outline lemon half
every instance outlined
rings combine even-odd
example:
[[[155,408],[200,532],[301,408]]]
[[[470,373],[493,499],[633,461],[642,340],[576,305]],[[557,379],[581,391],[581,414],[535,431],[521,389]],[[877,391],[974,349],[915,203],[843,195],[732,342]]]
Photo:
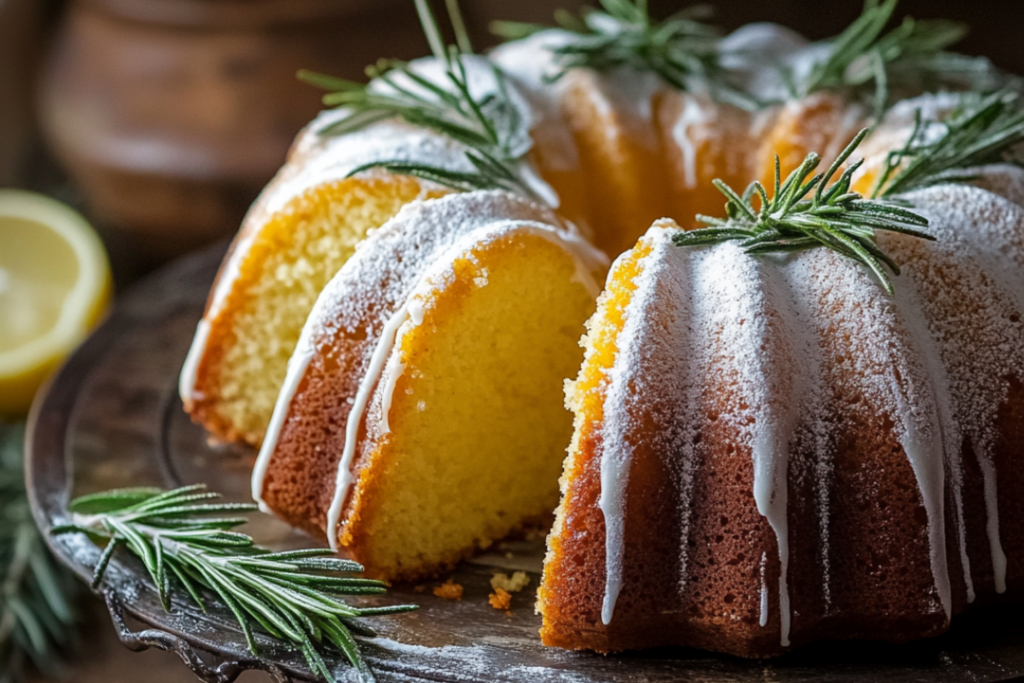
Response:
[[[86,220],[66,205],[41,195],[25,191],[0,189],[0,416],[18,416],[27,412],[36,391],[54,369],[83,339],[105,311],[111,297],[111,281],[108,260],[101,242]]]

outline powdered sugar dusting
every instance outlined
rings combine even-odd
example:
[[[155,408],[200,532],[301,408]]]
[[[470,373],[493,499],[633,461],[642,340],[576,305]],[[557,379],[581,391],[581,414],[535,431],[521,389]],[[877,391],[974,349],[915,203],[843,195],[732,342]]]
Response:
[[[946,552],[946,503],[948,491],[968,600],[975,598],[965,537],[961,441],[967,438],[984,474],[989,518],[988,531],[998,592],[1005,590],[1005,559],[999,543],[996,476],[991,461],[996,415],[1008,392],[1008,378],[1024,375],[1024,333],[1020,316],[1024,297],[1024,209],[988,191],[966,185],[936,187],[908,197],[932,222],[935,243],[885,233],[880,246],[905,267],[892,299],[863,267],[828,250],[812,250],[781,258],[751,258],[730,242],[698,250],[671,246],[672,222],[658,223],[643,239],[652,247],[635,280],[606,393],[602,431],[600,506],[606,521],[606,588],[601,620],[611,623],[626,563],[624,537],[630,462],[636,445],[636,403],[648,384],[657,384],[667,396],[677,425],[651,437],[664,443],[664,451],[686,462],[695,460],[693,438],[706,418],[697,386],[712,386],[725,395],[718,418],[727,420],[736,443],[749,450],[754,463],[754,500],[777,537],[780,570],[779,595],[781,643],[787,644],[789,613],[786,574],[788,547],[786,510],[788,463],[797,433],[809,448],[825,483],[831,470],[829,434],[845,428],[844,404],[855,395],[891,422],[914,475],[928,521],[927,540],[937,608],[951,616],[952,591]],[[829,495],[823,483],[817,498],[825,579],[824,594],[828,596]]]
[[[931,220],[929,230],[938,238],[935,243],[924,245],[902,238],[886,237],[882,243],[906,268],[919,299],[907,307],[917,304],[936,343],[947,377],[953,424],[948,429],[958,440],[947,447],[947,453],[960,450],[960,438],[967,441],[982,470],[988,515],[987,525],[997,592],[1005,591],[1005,558],[999,536],[997,483],[991,458],[996,436],[993,426],[1000,406],[1007,399],[1008,379],[1024,377],[1024,329],[1020,318],[1024,297],[1024,209],[989,192],[963,184],[934,187],[907,197]]]
[[[788,283],[775,271],[763,268],[731,242],[707,249],[679,249],[670,242],[675,223],[658,223],[644,238],[654,244],[636,280],[606,398],[603,430],[601,507],[606,519],[606,593],[602,619],[610,623],[622,575],[624,496],[636,424],[631,405],[643,392],[646,377],[672,397],[671,411],[679,427],[655,438],[665,442],[665,452],[679,454],[683,460],[695,460],[695,439],[706,419],[700,387],[710,382],[723,391],[725,405],[716,405],[716,414],[735,431],[736,445],[750,451],[754,468],[754,496],[759,512],[767,519],[776,536],[780,563],[779,593],[781,642],[787,646],[789,633],[787,494],[788,453],[801,409],[813,413],[813,374],[818,367],[808,335],[801,332]]]

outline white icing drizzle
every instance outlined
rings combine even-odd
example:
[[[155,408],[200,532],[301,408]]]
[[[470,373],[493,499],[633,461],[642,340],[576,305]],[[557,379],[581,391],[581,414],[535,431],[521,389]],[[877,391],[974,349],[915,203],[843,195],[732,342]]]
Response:
[[[195,390],[198,368],[206,348],[210,332],[210,324],[207,319],[203,317],[197,325],[196,332],[194,338],[182,367],[179,377],[178,391],[181,398],[187,406],[194,400],[203,398]]]
[[[788,646],[790,623],[788,580],[788,536],[786,516],[788,455],[799,409],[808,399],[804,374],[817,367],[806,360],[808,337],[789,333],[795,325],[786,283],[759,270],[755,261],[729,242],[712,249],[681,250],[671,245],[671,230],[662,230],[667,223],[653,227],[643,239],[653,241],[651,254],[645,258],[625,313],[626,322],[619,334],[619,351],[610,372],[602,431],[601,490],[598,504],[604,514],[606,531],[606,585],[601,620],[610,624],[623,579],[625,494],[628,484],[633,420],[630,403],[641,390],[634,385],[646,374],[654,374],[660,382],[669,381],[652,366],[671,355],[672,373],[678,372],[678,357],[691,359],[685,364],[715,375],[714,382],[737,392],[719,418],[729,420],[739,442],[750,448],[754,470],[754,497],[758,508],[776,535],[780,564],[779,594],[781,643]],[[704,419],[699,411],[700,394],[684,394],[685,405],[672,417],[680,423],[699,430]],[[665,315],[677,325],[670,329],[663,323],[650,324],[649,310],[672,298],[688,302],[692,308]],[[680,438],[665,449],[691,451],[678,457],[692,458],[693,438]],[[701,385],[700,378],[673,378],[673,384]],[[789,403],[772,399],[779,394],[791,398]]]
[[[955,419],[947,371],[941,361],[941,353],[929,329],[916,283],[913,278],[906,278],[896,294],[896,300],[906,325],[920,351],[930,383],[935,410],[927,432],[932,443],[916,447],[922,451],[916,460],[931,471],[925,474],[915,472],[920,483],[922,476],[939,479],[932,485],[940,492],[948,487],[952,495],[954,507],[953,512],[960,559],[968,603],[974,602],[975,594],[967,551],[962,492],[963,478],[960,448],[963,436]],[[931,523],[930,533],[935,533],[935,527],[944,525]],[[944,475],[943,463],[949,475],[947,480]],[[932,538],[933,549],[939,539]],[[935,453],[944,454],[942,459],[935,457]],[[929,515],[935,514],[936,510],[927,510]],[[922,485],[922,496],[928,487]],[[908,446],[904,443],[904,449],[909,454]],[[939,560],[933,556],[933,564]],[[929,503],[926,499],[926,510]]]
[[[598,503],[605,521],[605,591],[602,604],[602,623],[611,624],[623,580],[623,567],[625,548],[625,511],[630,462],[633,455],[633,443],[628,437],[634,418],[630,413],[642,388],[631,386],[631,380],[637,379],[634,370],[637,365],[664,367],[665,346],[659,334],[644,337],[649,343],[645,345],[635,344],[650,326],[651,306],[646,305],[651,297],[657,296],[660,284],[682,277],[688,264],[684,263],[674,272],[657,258],[647,257],[635,281],[636,289],[624,312],[625,323],[618,335],[619,350],[613,365],[606,373],[608,387],[604,402],[605,419],[602,428],[602,450],[600,468],[600,489]],[[687,317],[689,299],[666,297],[666,320],[677,321]],[[667,231],[653,228],[643,240],[654,240],[655,249],[664,249],[663,239]],[[689,424],[682,411],[675,425]],[[686,330],[672,329],[676,333],[686,337]],[[667,375],[673,383],[680,382],[678,377]],[[659,372],[658,378],[667,376]],[[685,538],[680,545],[686,547]]]
[[[567,73],[563,80],[567,82],[581,82],[593,108],[603,118],[616,120],[617,124],[605,128],[606,136],[611,140],[628,135],[631,142],[652,150],[657,149],[658,140],[653,123],[654,98],[665,86],[657,75],[649,72],[640,72],[627,67],[620,67],[600,74],[587,70],[573,70]]]
[[[546,163],[554,171],[569,172],[578,171],[580,163],[578,152],[571,132],[561,114],[562,81],[549,81],[557,74],[551,52],[573,40],[573,34],[559,29],[540,31],[527,38],[502,44],[490,52],[490,59],[521,87],[524,96],[530,100],[534,110],[531,133],[535,146],[543,151]]]
[[[289,412],[292,401],[311,361],[316,353],[310,339],[310,333],[304,329],[295,350],[288,362],[286,376],[278,395],[272,415],[251,476],[251,495],[264,513],[273,513],[263,498],[264,484],[268,468]]]
[[[616,603],[622,587],[625,544],[625,492],[627,487],[632,450],[628,441],[616,438],[629,428],[620,422],[629,420],[625,410],[613,410],[606,415],[603,431],[604,438],[600,472],[600,492],[598,503],[605,519],[606,551],[606,584],[601,613],[602,623],[606,625],[611,624]],[[605,402],[606,407],[629,405],[631,389],[628,376],[614,365],[607,374],[609,385]],[[627,320],[620,337],[629,333],[630,321],[634,318],[627,309]]]
[[[753,455],[755,463],[754,496],[758,511],[767,519],[776,535],[780,565],[779,592],[781,627],[781,645],[788,647],[791,615],[788,582],[789,551],[787,509],[788,500],[786,471],[788,444],[780,444],[775,437],[774,431],[769,424],[766,429],[759,430],[753,445]]]
[[[760,579],[761,583],[760,596],[760,609],[759,626],[763,628],[767,625],[768,621],[769,603],[769,593],[766,579],[767,553],[762,553],[760,565]]]
[[[783,259],[749,259],[728,243],[705,249],[671,250],[667,232],[657,225],[643,239],[653,241],[652,253],[644,258],[619,336],[619,350],[609,371],[602,436],[601,490],[598,502],[606,523],[606,584],[601,621],[611,623],[624,576],[624,525],[632,448],[629,434],[634,384],[653,374],[659,382],[693,386],[693,367],[721,376],[742,398],[742,414],[729,414],[738,438],[749,445],[754,461],[754,501],[777,537],[780,565],[779,601],[781,642],[787,644],[790,613],[787,584],[788,534],[786,527],[787,456],[798,427],[819,459],[828,448],[818,387],[825,384],[822,351],[813,339],[851,336],[864,346],[842,373],[855,372],[865,400],[894,419],[897,439],[913,472],[927,519],[927,546],[937,605],[949,618],[953,601],[946,549],[946,496],[948,490],[968,601],[976,598],[966,548],[960,442],[969,437],[983,472],[996,592],[1005,590],[1005,559],[999,543],[995,472],[991,459],[991,423],[1006,395],[1005,376],[1020,376],[1024,361],[1024,326],[1018,315],[1024,295],[1023,209],[976,187],[936,187],[914,196],[913,202],[931,216],[938,244],[886,235],[881,246],[906,266],[894,299],[888,298],[864,270],[825,249],[805,252]],[[660,376],[655,350],[666,343],[662,335],[670,338],[672,356],[688,358],[687,369],[674,366],[670,372],[683,377]],[[823,544],[827,544],[828,488],[818,494]],[[682,407],[674,416],[683,424],[701,421],[694,407]],[[663,307],[665,290],[688,302],[671,311]],[[671,448],[678,459],[693,458],[685,439]],[[652,328],[646,309],[658,305],[663,318]],[[831,466],[827,457],[816,461],[828,478]],[[767,592],[762,592],[762,623],[767,623]],[[682,403],[694,403],[694,395],[678,388]],[[674,326],[677,314],[685,317],[684,330]],[[824,592],[829,603],[827,565]]]
[[[986,529],[989,538],[994,575],[995,591],[1000,594],[1006,592],[1006,582],[1005,577],[1007,564],[1007,560],[1000,541],[999,525],[997,483],[995,469],[989,458],[979,457],[979,463],[983,477],[986,508],[988,514]]]
[[[327,516],[327,536],[332,550],[338,551],[338,528],[345,500],[352,482],[351,466],[354,459],[358,438],[358,433],[366,407],[371,397],[372,391],[380,377],[393,347],[399,327],[408,319],[407,305],[403,305],[388,320],[371,356],[369,366],[363,375],[351,410],[347,418],[344,449],[336,471],[335,491]],[[397,377],[391,383],[392,390]]]
[[[948,619],[952,616],[951,590],[946,556],[944,502],[944,475],[941,436],[934,424],[932,430],[922,429],[920,423],[922,416],[919,407],[913,404],[910,396],[904,396],[897,386],[893,396],[897,403],[902,429],[899,440],[916,476],[928,519],[928,533],[931,550],[930,554],[931,568],[942,607]],[[923,416],[937,421],[937,416],[932,413]]]
[[[790,55],[807,46],[807,39],[788,28],[772,23],[752,23],[741,27],[721,40],[718,45],[722,66],[730,71],[739,84],[764,101],[783,101],[788,99],[790,88],[785,81],[779,67]]]
[[[672,129],[672,137],[681,153],[684,184],[686,188],[692,189],[697,187],[697,147],[692,135],[691,127],[706,123],[706,111],[695,97],[683,95],[683,108]]]

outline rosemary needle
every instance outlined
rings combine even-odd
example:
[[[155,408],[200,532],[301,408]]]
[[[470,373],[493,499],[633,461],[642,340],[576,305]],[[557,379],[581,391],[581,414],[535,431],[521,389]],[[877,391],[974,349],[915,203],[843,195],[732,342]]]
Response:
[[[897,232],[926,239],[934,238],[916,228],[927,227],[927,219],[905,208],[910,192],[938,184],[973,180],[973,167],[1004,161],[1014,147],[1024,142],[1024,112],[1020,109],[1017,95],[1007,90],[986,95],[967,93],[959,95],[960,103],[944,121],[923,122],[920,110],[916,113],[914,129],[903,147],[888,154],[869,199],[850,190],[852,177],[863,161],[852,163],[834,184],[828,184],[869,132],[865,128],[841,154],[825,174],[811,176],[821,161],[817,154],[809,154],[802,165],[782,182],[776,157],[775,192],[771,198],[759,182],[752,183],[742,197],[719,179],[714,184],[726,197],[726,218],[697,217],[710,227],[676,234],[673,239],[678,246],[699,246],[737,239],[749,253],[785,252],[823,246],[858,261],[871,270],[890,294],[894,290],[885,268],[898,275],[899,266],[876,245],[875,230]],[[761,207],[754,206],[755,195]]]
[[[511,93],[506,75],[495,64],[489,66],[494,85],[493,90],[481,95],[471,92],[466,65],[470,45],[457,3],[449,0],[448,6],[458,45],[443,45],[436,20],[425,0],[415,0],[420,20],[434,56],[444,69],[443,80],[426,78],[405,62],[385,61],[367,70],[373,80],[368,85],[305,71],[299,73],[299,79],[328,91],[324,98],[325,105],[345,108],[346,115],[321,133],[327,135],[338,135],[356,131],[381,120],[399,118],[413,125],[434,130],[464,145],[469,170],[456,170],[442,165],[383,158],[355,168],[349,175],[377,167],[393,173],[417,176],[462,191],[485,189],[504,189],[544,202],[522,175],[521,162],[532,145],[528,128],[528,117]]]
[[[62,659],[63,652],[73,639],[75,581],[51,556],[33,522],[25,490],[21,448],[23,433],[22,425],[6,425],[0,422],[0,683],[13,683],[22,679],[25,673],[25,664],[30,661],[44,673],[54,674]]]
[[[344,654],[367,682],[374,680],[351,631],[368,632],[355,618],[407,612],[416,606],[356,607],[343,602],[343,596],[383,594],[386,590],[383,582],[351,576],[363,569],[358,563],[334,557],[330,550],[319,549],[273,552],[256,545],[251,537],[233,530],[247,521],[234,515],[255,511],[255,505],[222,503],[219,494],[207,492],[202,484],[168,491],[150,488],[122,489],[80,497],[71,503],[72,523],[52,529],[53,534],[80,532],[106,545],[95,568],[93,585],[98,586],[115,551],[123,547],[141,559],[166,609],[171,610],[171,595],[176,592],[205,610],[211,594],[233,613],[253,654],[259,654],[254,632],[257,627],[301,651],[312,671],[330,682],[334,679],[321,651],[328,644]]]
[[[660,22],[652,20],[645,0],[600,0],[601,9],[586,10],[580,18],[564,11],[556,12],[556,22],[571,34],[567,42],[551,52],[559,70],[551,78],[556,81],[571,69],[581,67],[602,71],[620,67],[629,67],[641,72],[655,73],[666,83],[679,90],[705,89],[716,99],[729,102],[746,109],[756,109],[759,105],[755,98],[732,84],[728,73],[720,64],[719,29],[700,21],[710,14],[708,6],[699,5],[685,9]],[[491,31],[506,39],[522,38],[548,28],[542,25],[499,21],[491,24]]]
[[[885,268],[899,275],[899,266],[876,245],[875,230],[896,232],[926,239],[935,238],[917,229],[928,226],[927,219],[901,206],[885,201],[865,198],[851,190],[852,178],[863,162],[853,162],[834,183],[829,183],[868,133],[866,129],[860,132],[824,173],[814,174],[822,159],[816,154],[809,154],[799,167],[782,181],[779,160],[776,156],[774,192],[771,198],[760,182],[752,183],[742,197],[720,179],[713,183],[727,198],[725,219],[703,216],[697,218],[710,227],[675,234],[672,241],[678,246],[700,246],[735,240],[750,254],[781,253],[817,247],[829,248],[866,266],[891,295],[894,289]],[[757,197],[759,208],[754,205]]]
[[[908,17],[898,26],[887,33],[882,33],[897,7],[898,0],[866,0],[863,12],[848,28],[829,42],[827,52],[802,77],[798,77],[794,66],[784,70],[783,75],[790,87],[790,97],[797,99],[822,90],[837,90],[873,103],[876,120],[886,110],[893,92],[915,93],[927,90],[993,87],[999,79],[998,71],[987,59],[970,57],[945,51],[967,33],[963,25],[945,20],[915,20]]]

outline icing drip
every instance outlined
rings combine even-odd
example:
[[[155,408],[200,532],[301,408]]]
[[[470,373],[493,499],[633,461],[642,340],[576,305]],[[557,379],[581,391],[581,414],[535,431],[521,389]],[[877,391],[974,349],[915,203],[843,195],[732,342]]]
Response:
[[[389,421],[389,417],[392,399],[397,381],[401,377],[405,370],[405,364],[401,363],[396,356],[391,358],[385,369],[383,384],[381,414],[381,431],[389,434],[391,430]],[[411,312],[409,315],[409,323],[416,325],[412,317]]]
[[[906,267],[894,300],[886,295],[863,269],[826,250],[805,251],[782,259],[750,259],[728,243],[705,249],[671,249],[669,223],[657,225],[642,239],[652,242],[651,252],[641,260],[608,380],[602,436],[600,505],[606,526],[606,582],[601,621],[610,624],[625,574],[624,529],[636,397],[653,375],[679,403],[672,414],[683,430],[701,430],[700,396],[691,387],[709,385],[699,374],[731,393],[717,418],[728,417],[731,438],[749,447],[754,466],[753,501],[777,538],[780,571],[779,594],[781,643],[787,645],[789,632],[787,494],[790,451],[797,439],[815,471],[826,614],[831,603],[828,566],[832,420],[827,392],[857,376],[857,385],[843,400],[865,401],[895,423],[895,436],[914,475],[925,515],[928,561],[934,582],[936,604],[949,618],[953,600],[946,547],[946,500],[952,505],[951,518],[969,602],[976,598],[966,546],[960,444],[968,438],[982,467],[996,592],[1005,590],[1005,557],[1000,546],[991,424],[1006,396],[1006,376],[1018,376],[1024,364],[1024,327],[1018,315],[1024,295],[1024,258],[1021,254],[1024,209],[975,187],[937,187],[914,196],[914,204],[932,215],[936,244],[886,234],[881,245]],[[657,436],[683,465],[695,461],[690,437]],[[664,372],[659,363],[663,354],[690,359]],[[767,625],[769,589],[763,578],[761,620]],[[862,352],[852,357],[845,353],[841,339],[855,340]],[[656,323],[647,310],[656,307],[660,314]]]
[[[766,579],[767,554],[762,552],[760,567],[760,578],[761,582],[760,597],[760,611],[759,626],[763,628],[767,625],[768,621],[769,601],[769,594]]]
[[[611,623],[616,603],[622,586],[625,534],[625,491],[628,484],[629,464],[632,454],[629,442],[618,437],[628,430],[629,417],[625,410],[610,409],[629,404],[632,400],[629,378],[621,368],[613,367],[608,374],[609,386],[605,402],[607,416],[605,421],[603,454],[601,459],[599,507],[604,515],[606,540],[606,585],[601,614],[602,622],[606,625]],[[627,308],[627,322],[620,335],[627,339],[631,338],[630,322],[640,316]]]
[[[197,325],[196,332],[179,376],[178,394],[186,404],[202,397],[195,392],[198,368],[207,344],[210,332],[210,324],[207,319],[203,317]]]
[[[755,464],[754,497],[758,510],[768,521],[776,535],[780,565],[779,592],[781,627],[781,646],[788,646],[791,616],[788,583],[789,552],[787,510],[788,494],[786,465],[787,465],[788,444],[778,442],[773,429],[770,425],[757,433],[753,446],[753,455]]]
[[[941,358],[941,352],[930,330],[916,280],[912,277],[903,281],[895,296],[898,308],[926,369],[935,410],[930,412],[931,421],[924,430],[916,430],[907,418],[913,408],[905,404],[900,406],[905,435],[901,442],[912,464],[919,482],[930,524],[933,573],[938,577],[945,574],[945,590],[941,579],[936,581],[948,617],[951,613],[947,559],[934,551],[938,543],[945,544],[945,531],[942,492],[948,488],[952,495],[954,524],[956,524],[958,548],[965,585],[967,601],[974,602],[975,594],[967,551],[962,494],[962,465],[960,457],[961,432],[955,418],[948,376]]]
[[[347,418],[344,449],[336,471],[335,492],[327,514],[327,535],[332,550],[338,551],[338,529],[346,496],[352,482],[351,466],[355,455],[362,418],[375,386],[381,376],[396,339],[399,328],[408,318],[408,309],[407,304],[399,308],[388,320],[371,356],[369,366],[362,378],[351,410]],[[390,383],[393,390],[397,374]],[[388,418],[384,417],[385,425]]]
[[[568,73],[566,79],[584,79],[587,94],[594,109],[603,119],[616,121],[616,125],[606,127],[605,132],[608,139],[613,140],[625,135],[632,141],[648,149],[657,149],[658,142],[653,121],[654,98],[664,87],[659,77],[649,72],[642,73],[628,67],[621,67],[600,74],[584,70],[575,70]]]
[[[684,96],[683,110],[672,128],[672,136],[680,151],[682,156],[683,176],[685,187],[690,189],[697,188],[697,147],[691,131],[692,127],[706,122],[706,113],[697,99],[691,96]]]
[[[605,590],[602,607],[602,623],[611,623],[623,580],[626,493],[633,450],[630,431],[635,419],[630,413],[636,407],[637,397],[643,393],[643,382],[646,377],[657,377],[673,383],[672,395],[686,397],[671,411],[678,419],[667,420],[665,432],[687,425],[686,412],[695,400],[697,383],[669,373],[677,364],[674,357],[675,345],[688,336],[685,321],[691,317],[690,298],[675,296],[674,282],[685,278],[689,263],[665,264],[663,256],[668,246],[663,238],[668,232],[653,227],[644,240],[653,240],[655,252],[644,260],[643,267],[635,282],[637,288],[624,313],[625,323],[618,336],[618,351],[612,368],[607,372],[608,387],[604,403],[605,420],[602,429],[601,483],[598,504],[605,521]],[[654,309],[661,310],[672,324],[665,335],[673,341],[667,344],[662,334],[647,334],[652,326],[651,314]],[[677,443],[686,451],[683,455],[684,462],[692,462],[692,439],[666,437],[666,441]],[[680,546],[683,550],[681,584],[685,585],[687,524],[684,518]],[[652,369],[651,375],[637,374],[638,366]],[[646,344],[635,343],[645,338]],[[658,305],[649,305],[656,298]]]
[[[1007,560],[1001,544],[999,529],[998,502],[996,476],[995,470],[990,459],[979,456],[979,463],[983,475],[985,499],[988,515],[986,530],[989,537],[994,577],[995,589],[1000,595],[1006,591],[1006,583],[1005,579]]]
[[[269,465],[287,417],[290,406],[306,371],[315,354],[314,347],[310,339],[311,331],[304,328],[296,347],[288,362],[286,376],[275,403],[275,407],[256,461],[251,478],[251,494],[263,512],[270,514],[272,510],[266,505],[263,496],[264,483]]]
[[[946,555],[944,512],[944,480],[943,461],[940,455],[943,451],[939,433],[919,428],[921,415],[914,415],[917,410],[910,401],[910,396],[903,396],[898,387],[894,387],[894,397],[897,401],[899,416],[902,421],[903,433],[898,438],[910,462],[918,482],[928,520],[928,533],[931,550],[930,557],[932,570],[941,604],[948,620],[952,614],[952,602]]]

